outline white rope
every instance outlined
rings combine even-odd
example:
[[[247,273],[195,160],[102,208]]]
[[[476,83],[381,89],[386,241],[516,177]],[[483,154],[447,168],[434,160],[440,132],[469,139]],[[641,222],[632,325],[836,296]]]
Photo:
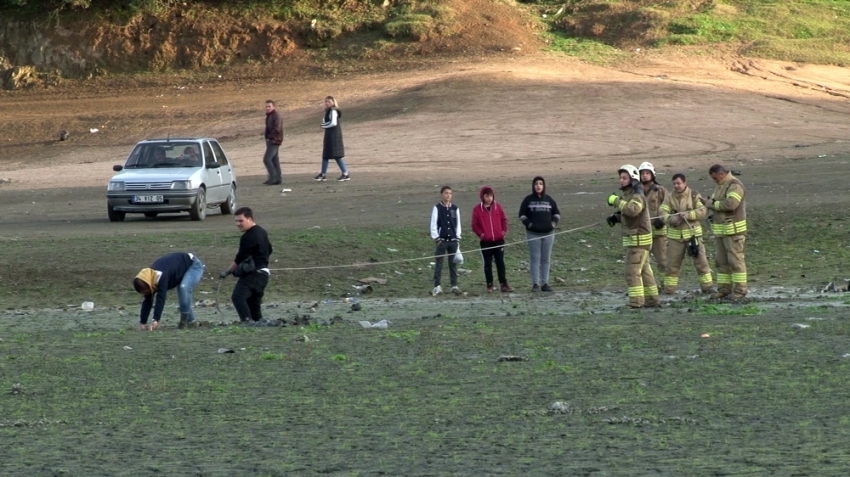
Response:
[[[270,268],[271,271],[291,271],[314,270],[327,269],[352,268],[393,264],[425,260],[431,260],[438,257],[444,258],[453,255],[448,253],[440,256],[429,255],[429,256],[377,262],[370,262],[340,265],[334,265],[303,267]],[[524,240],[508,243],[496,246],[462,251],[462,253],[469,252],[478,252],[526,243],[530,241],[543,239],[547,237],[562,234],[569,233],[599,225],[605,222],[598,222],[538,237],[528,238]]]

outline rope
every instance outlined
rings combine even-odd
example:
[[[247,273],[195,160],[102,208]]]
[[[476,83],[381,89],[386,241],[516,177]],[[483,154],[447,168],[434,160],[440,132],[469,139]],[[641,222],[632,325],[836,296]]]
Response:
[[[352,268],[368,266],[376,266],[417,261],[426,260],[430,260],[434,258],[445,258],[451,255],[447,253],[436,257],[432,255],[421,257],[401,259],[385,261],[350,264],[342,265],[334,265],[303,267],[269,268],[270,271],[297,271],[348,268]],[[540,237],[528,238],[528,239],[491,247],[480,248],[471,250],[466,250],[466,252],[478,252],[526,243],[533,240],[540,240],[549,236],[559,235],[573,232],[585,229],[599,225],[606,222],[603,221],[553,233]]]

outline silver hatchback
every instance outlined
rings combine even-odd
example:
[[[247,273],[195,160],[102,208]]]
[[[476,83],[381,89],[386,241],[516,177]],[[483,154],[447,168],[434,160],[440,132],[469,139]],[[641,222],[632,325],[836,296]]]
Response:
[[[204,220],[208,208],[219,207],[224,215],[233,214],[236,208],[236,179],[231,162],[217,141],[211,138],[171,138],[147,140],[138,143],[128,157],[124,165],[113,166],[113,170],[119,172],[109,181],[107,193],[107,211],[109,220],[113,222],[124,221],[126,213],[141,213],[150,219],[162,213],[188,212],[192,220]]]

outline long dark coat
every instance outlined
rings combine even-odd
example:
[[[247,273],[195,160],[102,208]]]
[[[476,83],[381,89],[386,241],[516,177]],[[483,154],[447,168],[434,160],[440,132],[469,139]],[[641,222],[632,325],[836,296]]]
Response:
[[[324,129],[324,138],[322,159],[332,159],[341,158],[345,156],[344,146],[341,125],[341,113],[338,109],[327,109],[324,116],[324,123],[329,123],[332,110],[337,110],[337,126]]]

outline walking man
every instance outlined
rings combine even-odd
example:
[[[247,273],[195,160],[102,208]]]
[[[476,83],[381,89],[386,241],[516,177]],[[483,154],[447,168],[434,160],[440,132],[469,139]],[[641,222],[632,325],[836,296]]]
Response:
[[[266,118],[266,124],[264,136],[266,144],[266,149],[263,160],[265,166],[267,170],[268,178],[264,183],[266,185],[279,185],[282,181],[282,175],[279,157],[279,149],[284,137],[282,119],[276,109],[274,100],[267,100],[265,104]]]
[[[640,179],[647,205],[649,215],[651,219],[653,240],[652,246],[650,252],[651,256],[655,259],[659,272],[659,282],[663,280],[664,275],[666,274],[667,260],[667,252],[666,225],[661,216],[660,207],[667,195],[667,190],[657,182],[655,169],[652,163],[648,162],[643,162],[638,168],[640,175]]]
[[[713,281],[703,242],[703,230],[701,224],[706,215],[705,201],[699,194],[688,187],[685,175],[678,173],[672,177],[673,193],[668,193],[661,207],[662,218],[667,226],[667,268],[663,281],[665,294],[675,294],[678,288],[679,274],[682,262],[686,253],[691,256],[698,275],[701,291],[706,294],[714,293]]]
[[[451,289],[452,293],[457,294],[462,293],[458,287],[458,266],[454,259],[458,249],[458,243],[461,237],[460,209],[451,202],[452,198],[452,188],[444,185],[441,189],[441,201],[433,207],[430,222],[430,234],[436,245],[435,251],[434,286],[431,293],[433,297],[442,293],[441,283],[442,269],[444,258],[448,258]]]
[[[149,328],[152,332],[157,329],[163,312],[168,290],[177,288],[180,317],[178,328],[184,329],[195,321],[192,305],[193,301],[193,290],[202,278],[205,266],[198,257],[191,253],[173,253],[164,256],[154,261],[150,268],[143,268],[133,280],[134,289],[143,296],[140,314],[139,330],[145,330],[152,307],[153,309],[153,320]],[[157,299],[154,305],[154,293]]]
[[[629,299],[628,308],[655,307],[660,306],[658,291],[652,270],[649,264],[649,251],[652,244],[652,236],[649,212],[640,182],[638,169],[631,165],[624,165],[618,170],[621,195],[612,192],[607,201],[608,205],[618,208],[618,212],[608,218],[608,223],[612,226],[619,222],[622,226],[623,236],[623,245],[626,249],[625,261],[626,269],[626,277]]]
[[[721,165],[715,164],[709,168],[709,174],[716,184],[715,190],[709,201],[708,207],[713,212],[712,231],[715,238],[715,264],[717,271],[718,292],[712,297],[719,299],[730,296],[734,299],[742,299],[748,294],[747,273],[745,259],[745,243],[747,227],[744,184]]]
[[[270,274],[269,265],[269,257],[273,250],[266,231],[260,226],[255,223],[252,210],[248,207],[241,207],[235,211],[235,222],[237,227],[243,234],[240,240],[239,249],[231,266],[220,274],[221,280],[232,274],[239,278],[232,294],[231,299],[242,323],[251,320],[255,322],[262,320],[262,311],[261,307],[265,289],[268,285]]]

